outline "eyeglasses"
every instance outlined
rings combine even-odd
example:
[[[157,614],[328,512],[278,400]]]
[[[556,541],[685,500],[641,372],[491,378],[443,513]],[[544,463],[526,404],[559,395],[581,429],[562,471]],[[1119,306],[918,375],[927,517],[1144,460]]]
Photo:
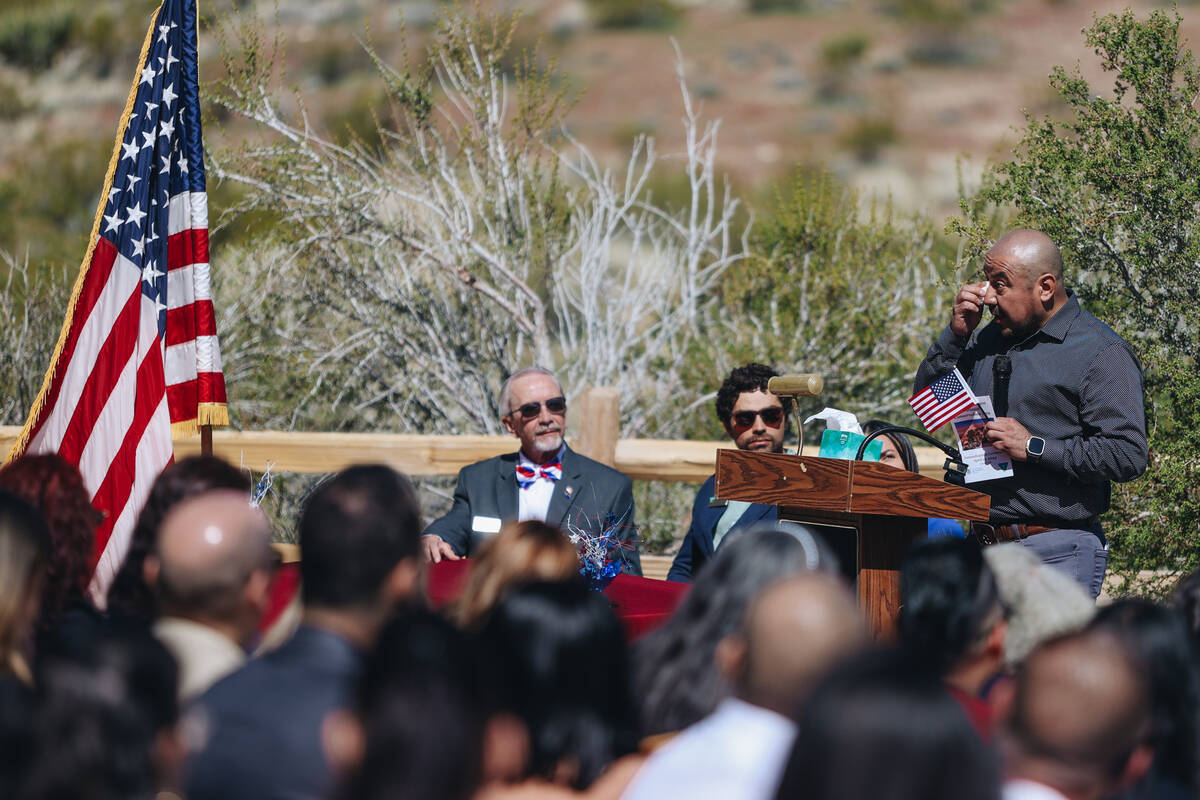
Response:
[[[769,407],[754,411],[743,411],[732,414],[732,418],[736,427],[741,428],[750,428],[754,423],[756,417],[761,417],[764,424],[770,427],[778,427],[782,421],[784,414],[782,407]]]
[[[533,419],[539,415],[543,404],[535,401],[522,405],[517,408],[510,411],[510,415],[519,415],[525,419]],[[546,400],[544,403],[546,410],[552,414],[562,414],[566,409],[566,402],[564,397],[559,396]]]

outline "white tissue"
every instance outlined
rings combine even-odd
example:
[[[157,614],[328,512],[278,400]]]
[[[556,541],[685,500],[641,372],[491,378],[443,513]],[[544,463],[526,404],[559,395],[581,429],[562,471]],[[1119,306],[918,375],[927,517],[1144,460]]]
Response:
[[[806,425],[817,419],[825,420],[828,430],[845,431],[862,435],[863,432],[855,414],[830,407],[826,407],[821,411],[807,418],[804,424]]]

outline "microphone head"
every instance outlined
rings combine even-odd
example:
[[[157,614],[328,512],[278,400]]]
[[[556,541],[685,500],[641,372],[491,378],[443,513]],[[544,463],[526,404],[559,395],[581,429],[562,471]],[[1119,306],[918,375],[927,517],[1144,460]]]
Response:
[[[1011,358],[1007,355],[997,355],[993,363],[993,373],[997,375],[1007,375],[1011,374]]]
[[[823,390],[823,376],[815,374],[794,374],[773,377],[768,380],[767,391],[778,396],[799,397],[819,397]]]

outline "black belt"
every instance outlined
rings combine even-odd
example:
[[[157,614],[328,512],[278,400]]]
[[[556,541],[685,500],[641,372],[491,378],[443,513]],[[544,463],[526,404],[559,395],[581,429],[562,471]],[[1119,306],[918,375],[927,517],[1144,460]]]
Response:
[[[972,523],[972,531],[982,546],[1021,540],[1042,533],[1055,530],[1085,530],[1094,526],[1098,521],[1096,517],[1091,518],[1077,523],[1067,523],[1032,521],[1025,523],[1011,523],[999,525],[988,523]]]

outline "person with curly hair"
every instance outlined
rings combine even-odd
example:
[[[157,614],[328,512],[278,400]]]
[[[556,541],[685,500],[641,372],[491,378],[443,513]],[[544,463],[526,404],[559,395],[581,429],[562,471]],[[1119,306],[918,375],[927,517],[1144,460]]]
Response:
[[[95,558],[95,529],[103,517],[91,504],[90,495],[77,468],[57,454],[24,455],[0,469],[0,487],[8,490],[35,507],[44,517],[50,531],[50,551],[46,566],[40,599],[40,611],[36,628],[35,647],[37,660],[53,653],[67,654],[90,651],[102,628],[102,618],[89,597],[88,588]]]
[[[779,373],[764,364],[751,363],[733,369],[718,389],[715,406],[716,414],[737,449],[756,452],[777,453],[782,451],[786,432],[786,419],[791,407],[791,398],[778,396],[766,390],[768,381]],[[776,506],[738,501],[719,501],[715,499],[715,474],[701,486],[694,501],[690,526],[668,572],[668,580],[690,583],[712,557],[717,546],[730,531],[763,520],[777,519]]]

